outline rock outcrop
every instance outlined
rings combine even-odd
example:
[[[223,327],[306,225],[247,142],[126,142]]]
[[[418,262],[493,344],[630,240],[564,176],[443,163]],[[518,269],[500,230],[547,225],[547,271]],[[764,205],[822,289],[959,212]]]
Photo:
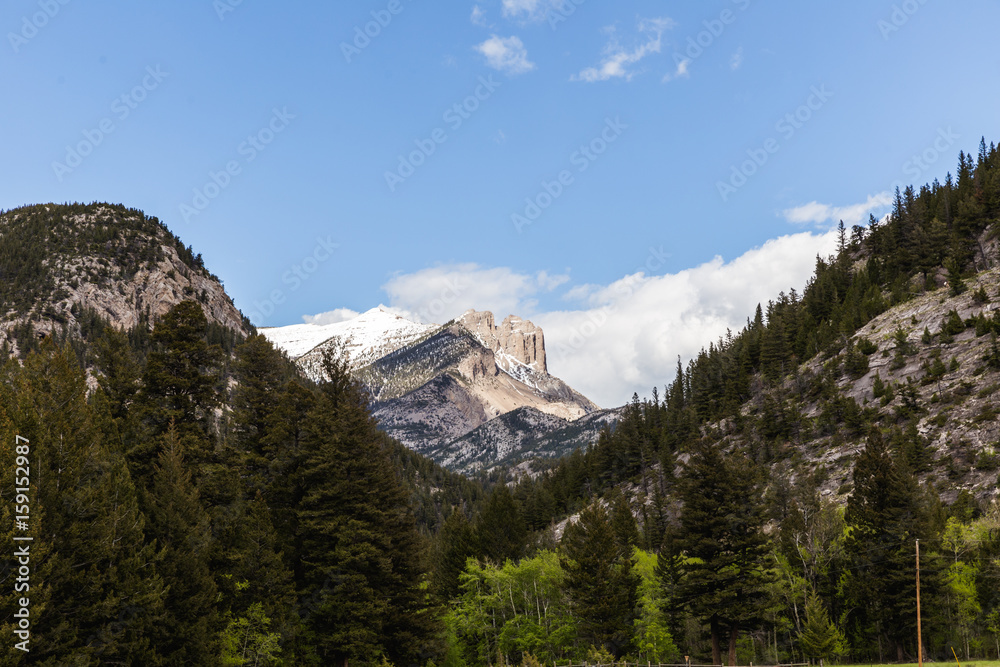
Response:
[[[498,362],[505,371],[504,365],[509,365],[511,359],[536,371],[546,373],[547,369],[543,331],[531,322],[513,315],[506,317],[499,326],[495,326],[493,312],[469,310],[460,317],[458,322],[477,337],[480,342],[498,356]]]
[[[499,461],[530,456],[530,444],[553,430],[565,430],[567,426],[598,411],[599,407],[547,371],[543,330],[528,321],[510,314],[497,327],[493,313],[471,310],[444,326],[422,325],[372,310],[350,321],[325,327],[306,325],[262,330],[275,344],[289,352],[308,375],[321,380],[321,372],[315,359],[328,345],[341,344],[350,358],[352,370],[369,392],[380,427],[407,446],[457,470],[489,469]],[[503,424],[482,432],[492,435],[465,439],[468,434],[498,418],[510,416]],[[572,447],[590,444],[582,439],[564,439]],[[335,334],[339,339],[315,344],[326,333]]]

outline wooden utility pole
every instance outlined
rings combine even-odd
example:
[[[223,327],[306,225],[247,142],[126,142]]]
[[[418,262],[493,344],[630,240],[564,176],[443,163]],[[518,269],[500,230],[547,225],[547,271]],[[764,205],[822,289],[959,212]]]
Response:
[[[923,667],[922,650],[922,637],[921,618],[920,595],[920,563],[919,538],[916,541],[916,595],[917,617],[918,662],[918,667]]]

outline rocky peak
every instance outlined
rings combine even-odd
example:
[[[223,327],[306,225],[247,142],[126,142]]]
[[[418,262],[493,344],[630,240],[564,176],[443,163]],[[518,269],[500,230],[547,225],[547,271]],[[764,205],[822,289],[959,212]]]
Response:
[[[539,372],[547,373],[547,369],[543,330],[530,322],[514,315],[507,316],[497,327],[495,324],[494,315],[488,311],[469,310],[460,317],[459,323],[476,336],[483,345],[498,355],[497,363],[504,366],[504,357],[508,357]]]

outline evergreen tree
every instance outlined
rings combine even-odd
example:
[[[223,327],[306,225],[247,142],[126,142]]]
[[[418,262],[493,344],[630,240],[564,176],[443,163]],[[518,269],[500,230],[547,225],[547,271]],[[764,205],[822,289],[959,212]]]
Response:
[[[519,507],[506,484],[496,484],[481,508],[475,526],[475,537],[478,555],[496,565],[502,565],[507,559],[517,561],[523,554],[527,538],[527,529]]]
[[[163,611],[164,584],[152,567],[158,557],[144,535],[145,519],[123,456],[108,450],[101,426],[112,422],[106,402],[96,409],[88,404],[85,376],[71,350],[57,349],[50,339],[26,359],[23,369],[8,364],[0,397],[0,425],[5,424],[3,438],[15,443],[15,433],[30,441],[29,465],[33,496],[29,524],[37,539],[32,545],[32,630],[31,657],[33,664],[58,665],[100,662],[106,664],[160,664],[160,655],[152,637]],[[8,609],[12,600],[4,595],[3,606]]]
[[[166,599],[167,614],[157,633],[157,646],[169,664],[214,665],[221,651],[214,634],[221,629],[215,604],[217,591],[209,566],[211,532],[208,515],[202,504],[185,461],[177,431],[170,425],[163,439],[163,446],[153,471],[152,487],[149,494],[150,534],[162,550],[157,569],[168,588]]]
[[[878,430],[873,428],[853,472],[854,489],[848,500],[845,519],[849,528],[845,548],[851,562],[849,589],[855,612],[848,618],[862,636],[870,632],[883,635],[895,649],[895,659],[902,661],[906,651],[916,648],[912,643],[915,632],[915,585],[912,574],[914,540],[922,536],[925,520],[916,492],[916,483],[909,471],[894,458],[888,445]],[[929,577],[927,589],[932,588]]]
[[[821,663],[826,660],[838,657],[843,654],[846,647],[846,640],[834,623],[830,620],[828,612],[817,594],[813,591],[806,600],[805,611],[806,621],[802,630],[799,634],[799,639],[803,652],[807,657],[819,659]]]
[[[714,664],[721,664],[721,641],[724,631],[729,633],[729,662],[734,665],[737,636],[741,629],[753,629],[758,623],[769,577],[766,561],[768,554],[767,540],[763,533],[764,508],[758,472],[744,455],[737,453],[726,455],[715,445],[702,440],[692,454],[678,483],[678,494],[683,503],[679,526],[672,537],[671,556],[681,558],[680,575],[676,581],[664,580],[669,598],[710,627]]]
[[[147,475],[159,449],[158,441],[173,423],[189,462],[196,467],[211,459],[211,422],[213,411],[220,403],[221,398],[216,387],[216,370],[221,362],[221,349],[208,344],[206,339],[207,321],[200,305],[193,301],[184,301],[175,306],[155,325],[151,337],[153,346],[142,379],[142,388],[139,395],[141,411],[153,437],[146,439],[130,452],[130,460],[143,478]]]
[[[467,559],[476,553],[475,535],[466,515],[460,508],[455,508],[445,521],[435,540],[433,570],[433,581],[435,590],[442,600],[450,600],[460,593],[459,575],[465,570]]]
[[[612,506],[612,515],[611,520],[617,546],[621,555],[626,558],[630,558],[633,550],[639,543],[638,528],[628,499],[622,492],[618,492],[615,496]]]
[[[633,622],[637,614],[637,589],[639,581],[633,570],[634,564],[631,554],[625,555],[617,545],[614,531],[606,511],[601,504],[595,503],[582,511],[578,521],[567,527],[562,540],[562,565],[566,572],[566,581],[583,646],[592,646],[605,649],[618,658],[632,651],[634,638]]]
[[[383,653],[394,662],[407,662],[426,647],[436,628],[421,587],[423,548],[404,491],[381,445],[375,424],[368,411],[366,396],[350,375],[345,361],[328,354],[323,361],[328,381],[322,384],[320,399],[311,414],[302,445],[304,452],[302,479],[305,494],[298,507],[298,526],[302,543],[300,595],[310,603],[303,611],[307,643],[319,664],[346,665],[348,661],[373,662]]]
[[[236,359],[234,365],[234,379],[237,385],[232,397],[231,431],[238,456],[239,464],[248,478],[244,483],[255,490],[265,488],[272,480],[273,472],[270,468],[272,449],[267,444],[266,434],[273,422],[276,402],[282,388],[291,377],[288,363],[263,335],[258,334],[250,337],[236,348]]]

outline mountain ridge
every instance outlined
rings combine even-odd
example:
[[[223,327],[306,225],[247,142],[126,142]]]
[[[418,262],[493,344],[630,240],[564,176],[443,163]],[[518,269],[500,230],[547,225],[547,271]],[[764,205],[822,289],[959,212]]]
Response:
[[[371,396],[373,412],[385,431],[415,451],[431,454],[437,461],[457,461],[460,457],[448,449],[451,442],[456,447],[468,447],[461,438],[494,419],[525,407],[553,417],[531,422],[533,428],[543,423],[556,430],[601,408],[548,372],[543,331],[528,320],[509,314],[499,325],[491,312],[470,310],[441,326],[412,322],[380,306],[345,322],[329,325],[307,324],[261,330],[274,344],[286,351],[309,377],[322,379],[322,356],[328,351],[345,355],[350,367]],[[499,461],[478,456],[474,459],[486,469],[494,468]],[[514,440],[534,440],[540,433],[520,433]],[[495,455],[506,459],[508,452],[502,447],[494,449]]]

